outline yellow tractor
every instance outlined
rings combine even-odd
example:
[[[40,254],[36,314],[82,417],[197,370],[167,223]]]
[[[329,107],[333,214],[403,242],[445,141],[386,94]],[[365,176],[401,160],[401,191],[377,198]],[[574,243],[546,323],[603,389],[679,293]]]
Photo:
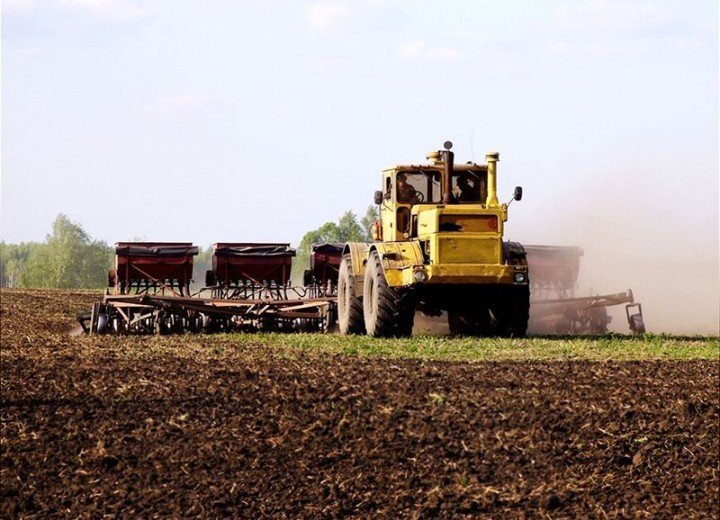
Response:
[[[452,143],[448,141],[442,150],[427,154],[429,164],[399,165],[384,170],[382,174],[382,190],[375,192],[374,202],[380,206],[380,218],[374,229],[374,243],[345,243],[338,278],[338,319],[340,331],[345,334],[367,334],[374,337],[398,337],[411,336],[416,309],[430,316],[437,316],[446,311],[451,333],[466,335],[496,335],[519,338],[526,334],[529,314],[529,280],[525,250],[518,242],[503,242],[504,224],[507,220],[509,202],[522,199],[522,187],[516,187],[513,199],[506,204],[499,202],[497,194],[497,171],[498,153],[486,154],[486,164],[455,164]]]

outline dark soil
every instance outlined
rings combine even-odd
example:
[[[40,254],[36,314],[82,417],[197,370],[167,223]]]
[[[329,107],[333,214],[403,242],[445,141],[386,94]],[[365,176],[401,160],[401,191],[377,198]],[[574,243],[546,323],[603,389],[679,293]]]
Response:
[[[1,517],[156,516],[326,517],[452,517],[535,518],[591,517],[604,518],[719,517],[720,449],[720,372],[717,362],[512,362],[471,364],[310,356],[278,357],[271,352],[230,357],[220,354],[195,357],[182,352],[182,337],[176,337],[177,354],[136,356],[124,348],[125,337],[92,348],[92,338],[72,339],[67,334],[74,311],[83,309],[91,295],[2,291],[2,383],[0,446]],[[45,306],[62,306],[50,317],[38,321],[32,315]]]

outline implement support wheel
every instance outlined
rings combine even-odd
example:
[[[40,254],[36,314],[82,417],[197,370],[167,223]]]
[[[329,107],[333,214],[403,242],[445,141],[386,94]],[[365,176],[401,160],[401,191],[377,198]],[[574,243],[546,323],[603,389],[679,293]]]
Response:
[[[374,337],[402,337],[412,335],[415,308],[413,295],[408,289],[396,289],[388,286],[383,270],[379,254],[374,250],[370,255],[365,272],[363,298],[365,324],[367,335]]]
[[[356,296],[352,274],[351,255],[343,255],[339,268],[338,285],[338,326],[342,334],[362,334],[365,330],[365,326],[363,316],[363,303],[361,299]]]

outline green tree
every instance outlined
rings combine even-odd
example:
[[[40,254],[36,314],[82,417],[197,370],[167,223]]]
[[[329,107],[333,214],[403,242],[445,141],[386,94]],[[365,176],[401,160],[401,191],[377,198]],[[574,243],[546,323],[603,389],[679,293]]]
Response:
[[[352,212],[348,211],[341,216],[338,222],[338,234],[336,242],[360,241],[364,241],[365,237],[365,233],[357,220],[357,216]]]
[[[198,255],[194,258],[193,277],[192,290],[197,290],[205,285],[205,281],[206,271],[212,269],[212,261],[213,247],[211,245],[204,249],[200,246]]]
[[[305,251],[305,250],[309,251],[311,245],[315,244],[336,242],[340,241],[340,231],[338,225],[332,222],[327,222],[315,230],[307,232],[303,237],[298,248],[299,249]]]
[[[309,261],[312,245],[324,243],[340,243],[352,241],[357,241],[361,242],[366,240],[367,234],[358,222],[357,217],[352,211],[347,211],[339,218],[337,223],[331,222],[327,222],[322,225],[318,229],[307,232],[301,240],[296,253],[291,276],[293,284],[300,285],[302,282],[302,277],[304,270],[309,268]]]
[[[112,265],[113,251],[106,243],[92,240],[79,224],[73,223],[67,216],[60,214],[54,221],[52,231],[46,238],[46,242],[32,251],[20,276],[20,285],[27,287],[73,288],[101,288],[107,284],[107,269]]]
[[[19,287],[21,282],[21,276],[26,267],[29,257],[37,250],[44,245],[33,242],[17,244],[6,244],[0,241],[0,287]]]
[[[367,208],[365,216],[361,219],[360,224],[364,233],[364,240],[369,242],[373,240],[372,228],[374,224],[379,218],[379,211],[378,206],[372,205]]]

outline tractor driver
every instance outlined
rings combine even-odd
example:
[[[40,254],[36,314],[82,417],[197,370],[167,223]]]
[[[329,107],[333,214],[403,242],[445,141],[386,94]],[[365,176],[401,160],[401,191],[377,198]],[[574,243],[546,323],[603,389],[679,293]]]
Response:
[[[457,197],[457,202],[479,202],[479,191],[476,187],[479,181],[475,180],[475,186],[470,184],[470,176],[467,174],[461,174],[457,180],[457,185],[459,189],[459,193]]]
[[[417,201],[417,193],[414,187],[407,182],[407,178],[405,173],[401,172],[397,176],[397,198],[398,202],[402,202],[413,203]]]

